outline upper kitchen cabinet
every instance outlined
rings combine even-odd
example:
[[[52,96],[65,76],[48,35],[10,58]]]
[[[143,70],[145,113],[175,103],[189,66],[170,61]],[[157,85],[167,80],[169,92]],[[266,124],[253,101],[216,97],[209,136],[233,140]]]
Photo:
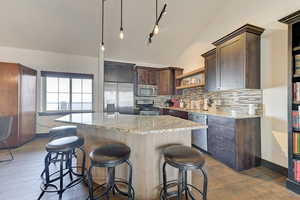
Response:
[[[251,25],[247,24],[242,27],[217,41],[213,43],[216,47],[216,79],[217,89],[221,90],[238,89],[244,88],[253,89],[260,89],[260,37],[264,30],[265,29]]]
[[[104,81],[107,82],[111,82],[130,83],[134,83],[134,64],[126,63],[115,62],[109,61],[105,61],[104,64]]]
[[[179,68],[170,67],[168,68],[164,68],[159,70],[159,95],[175,95],[176,93],[176,82],[175,77],[183,73],[183,69]]]
[[[143,85],[158,85],[159,73],[156,68],[144,67],[137,66],[136,68],[137,76],[137,83]]]
[[[217,89],[217,79],[216,74],[217,76],[216,69],[216,49],[214,49],[204,54],[202,54],[203,59],[204,57],[205,63],[205,87],[207,91],[216,91]]]

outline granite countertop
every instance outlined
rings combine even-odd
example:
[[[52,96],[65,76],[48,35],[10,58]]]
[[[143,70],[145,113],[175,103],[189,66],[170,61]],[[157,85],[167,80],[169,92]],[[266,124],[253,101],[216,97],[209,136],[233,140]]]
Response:
[[[221,117],[225,117],[237,119],[257,118],[261,117],[261,115],[257,115],[239,114],[240,113],[234,114],[225,112],[217,111],[205,111],[198,109],[188,109],[184,108],[166,107],[160,107],[158,108],[163,108],[173,110],[183,111],[191,113],[195,113],[207,115],[217,116]]]
[[[189,130],[207,128],[207,126],[187,120],[182,119],[170,116],[149,116],[131,115],[127,115],[116,113],[112,114],[104,113],[73,113],[54,120],[59,122],[75,124],[84,125],[99,128],[103,127],[110,129],[115,129],[121,132],[137,134],[144,135],[142,134],[160,133],[176,131]]]

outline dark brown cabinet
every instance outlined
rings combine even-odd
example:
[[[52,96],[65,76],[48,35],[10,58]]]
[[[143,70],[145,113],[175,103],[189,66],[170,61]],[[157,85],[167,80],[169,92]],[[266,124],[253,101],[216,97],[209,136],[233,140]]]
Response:
[[[216,63],[216,49],[214,49],[204,54],[202,54],[203,59],[204,57],[205,63],[205,87],[207,91],[216,91],[217,89],[217,83]]]
[[[188,117],[188,112],[178,110],[174,110],[165,108],[161,108],[163,109],[160,109],[160,114],[163,115],[168,115],[184,119],[186,119],[187,121]]]
[[[7,141],[8,147],[16,147],[30,140],[35,137],[36,131],[36,96],[37,88],[36,90],[37,73],[36,71],[27,67],[23,66],[19,64],[10,63],[6,63],[0,62],[0,92],[1,96],[0,101],[0,116],[13,116],[13,120],[12,131],[10,136]]]
[[[176,81],[175,77],[178,75],[182,74],[183,70],[184,69],[178,68],[168,67],[170,68],[164,68],[159,70],[159,95],[175,95],[176,93]]]
[[[260,164],[260,119],[256,118],[238,119],[222,117],[208,115],[208,128],[207,132],[208,144],[208,151],[213,157],[222,162],[228,166],[234,169],[239,171],[248,169],[256,166]]]
[[[157,69],[148,67],[136,67],[137,77],[137,83],[143,85],[157,85],[158,83],[158,81],[159,73]]]
[[[134,81],[134,64],[126,63],[115,62],[109,61],[105,61],[104,64],[104,81],[107,82],[112,82],[129,83],[133,83]]]
[[[244,88],[253,89],[260,89],[260,35],[263,33],[264,29],[248,24],[235,31],[217,41],[213,43],[216,47],[216,78],[217,88],[221,90],[238,89]]]

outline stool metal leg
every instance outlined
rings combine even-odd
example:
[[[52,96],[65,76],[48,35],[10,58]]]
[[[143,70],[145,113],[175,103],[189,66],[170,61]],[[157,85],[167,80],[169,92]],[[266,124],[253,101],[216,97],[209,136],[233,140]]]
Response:
[[[64,163],[64,156],[68,157],[68,154],[63,155],[65,154],[63,154],[61,159],[60,162],[60,186],[59,186],[60,188],[58,192],[59,196],[59,200],[63,199],[62,198],[63,188],[63,181],[64,175],[63,177]]]
[[[129,200],[133,200],[134,198],[134,191],[132,187],[132,166],[131,162],[127,160],[126,163],[128,164],[129,168],[129,173],[128,188],[128,198]]]
[[[178,186],[177,196],[177,200],[181,200],[182,193],[183,187],[184,171],[181,169],[179,169],[178,175],[177,188]]]
[[[202,173],[204,178],[203,189],[203,200],[206,200],[207,198],[207,190],[208,180],[206,172],[201,168],[202,169],[200,169]]]
[[[167,162],[164,162],[163,167],[163,197],[165,200],[167,193],[167,174],[166,170]]]
[[[88,181],[89,195],[89,200],[94,200],[93,193],[93,186],[92,171],[93,165],[91,164],[90,168],[89,166],[88,175]]]

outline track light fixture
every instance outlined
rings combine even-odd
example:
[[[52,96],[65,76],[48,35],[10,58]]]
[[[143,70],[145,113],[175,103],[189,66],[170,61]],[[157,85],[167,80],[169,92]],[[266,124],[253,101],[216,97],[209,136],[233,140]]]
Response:
[[[153,36],[158,34],[159,32],[159,23],[162,18],[166,13],[167,4],[165,3],[158,17],[157,12],[158,8],[157,0],[156,1],[156,21],[154,27],[152,31],[149,35],[148,39],[148,43],[151,44],[152,42]]]

